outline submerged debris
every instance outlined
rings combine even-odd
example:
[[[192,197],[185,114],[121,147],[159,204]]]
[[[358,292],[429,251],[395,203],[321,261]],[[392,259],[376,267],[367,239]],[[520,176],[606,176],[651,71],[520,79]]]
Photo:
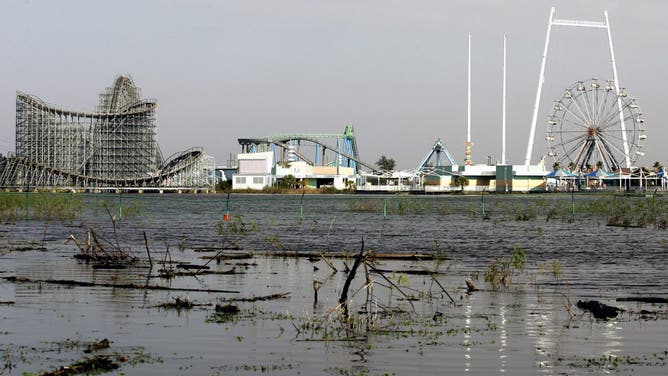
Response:
[[[618,313],[622,310],[620,308],[607,305],[594,300],[587,301],[578,301],[576,305],[579,308],[591,312],[593,316],[597,319],[606,320],[617,317]]]
[[[91,227],[87,234],[86,244],[82,244],[73,234],[68,238],[65,243],[72,241],[81,252],[73,256],[76,258],[88,262],[104,265],[106,268],[119,267],[132,264],[137,261],[137,257],[132,257],[128,251],[121,248],[118,239],[115,244],[108,242],[111,245],[107,247],[103,246],[96,231]]]
[[[222,301],[229,302],[233,301],[242,302],[247,302],[264,301],[271,300],[288,298],[290,294],[290,292],[285,292],[287,293],[278,293],[270,295],[252,297],[250,298],[231,298],[225,299]],[[218,305],[217,304],[216,309],[218,309]]]
[[[121,366],[113,360],[110,355],[98,355],[91,358],[86,358],[76,362],[68,366],[63,366],[56,370],[43,373],[42,376],[61,376],[81,374],[88,374],[93,372],[98,373],[111,371],[119,368]]]
[[[71,280],[62,280],[48,279],[44,280],[13,276],[9,276],[7,277],[0,277],[10,282],[21,283],[46,283],[71,286],[90,287],[94,286],[116,288],[136,289],[155,290],[180,291],[196,292],[219,293],[239,293],[239,291],[216,289],[180,288],[156,285],[146,285],[130,283],[99,283]]]
[[[109,348],[110,346],[111,341],[105,338],[98,342],[93,342],[89,344],[86,350],[84,350],[84,353],[89,353],[103,349]]]
[[[235,305],[230,304],[222,305],[216,304],[215,308],[215,312],[219,314],[228,314],[230,315],[239,313],[240,311],[239,307]]]
[[[185,309],[190,309],[197,306],[210,306],[212,303],[196,303],[192,302],[192,301],[188,295],[183,299],[180,297],[173,298],[175,302],[169,302],[158,305],[156,307],[167,309],[178,309],[176,310]]]
[[[240,309],[238,306],[230,304],[220,305],[221,304],[216,304],[214,313],[210,317],[207,321],[217,323],[224,323],[232,321],[240,311]]]
[[[467,279],[466,281],[465,279],[465,283],[467,287],[467,291],[466,292],[467,294],[471,294],[473,292],[478,291],[478,287],[477,289],[473,284],[472,281]]]

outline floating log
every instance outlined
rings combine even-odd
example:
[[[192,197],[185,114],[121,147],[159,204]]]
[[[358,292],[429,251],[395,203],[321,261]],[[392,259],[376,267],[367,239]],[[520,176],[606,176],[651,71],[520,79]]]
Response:
[[[185,263],[179,263],[175,266],[178,268],[186,269],[187,270],[191,269],[200,270],[200,269],[207,270],[209,269],[209,267],[204,265],[197,265]]]
[[[285,292],[287,293],[279,293],[270,295],[262,296],[247,298],[234,298],[224,299],[221,301],[228,302],[247,302],[262,301],[280,299],[288,298],[290,294],[290,292]]]
[[[622,298],[617,298],[616,301],[624,301],[635,302],[650,303],[655,304],[664,303],[668,303],[668,299],[659,297],[624,297]]]
[[[419,270],[415,269],[393,270],[374,268],[370,270],[373,273],[396,273],[400,274],[419,275],[445,274],[446,273],[438,272],[431,272],[433,271],[423,269]]]
[[[287,251],[269,251],[262,253],[257,253],[255,254],[271,257],[284,257],[307,258],[318,258],[322,255],[331,258],[352,258],[356,256],[356,254],[345,252],[325,252],[327,253],[315,252]],[[365,259],[371,260],[375,259],[392,260],[408,260],[412,261],[425,260],[429,260],[433,259],[433,255],[429,254],[415,253],[385,253],[369,252]]]
[[[91,287],[107,287],[114,288],[137,289],[155,290],[178,291],[196,292],[219,293],[230,293],[235,294],[240,291],[213,289],[180,288],[169,287],[156,285],[145,285],[129,283],[124,284],[104,283],[98,283],[70,280],[56,280],[52,279],[42,280],[32,279],[21,277],[11,276],[9,277],[1,277],[4,279],[11,282],[20,283],[44,283],[66,285],[70,286]]]
[[[181,277],[188,276],[211,275],[226,275],[245,274],[242,272],[236,272],[234,268],[224,271],[216,271],[206,270],[189,272],[187,271],[182,272],[161,270],[158,277],[165,278]]]
[[[216,259],[220,260],[233,259],[250,259],[254,257],[253,254],[249,253],[221,253],[213,256],[207,255],[199,257],[202,259]],[[198,252],[202,252],[204,251],[200,251]]]

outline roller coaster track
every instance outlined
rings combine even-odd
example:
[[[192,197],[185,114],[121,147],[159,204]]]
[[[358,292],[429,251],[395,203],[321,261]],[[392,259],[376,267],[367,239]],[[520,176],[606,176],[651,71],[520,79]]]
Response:
[[[148,176],[132,178],[118,179],[110,179],[73,173],[53,168],[42,164],[36,163],[27,158],[15,156],[5,158],[5,167],[0,176],[0,187],[16,187],[17,174],[23,173],[27,170],[31,176],[46,174],[50,178],[57,177],[72,186],[78,186],[77,182],[84,181],[93,186],[132,187],[160,186],[160,183],[185,171],[190,167],[194,166],[204,155],[202,148],[192,148],[187,150],[173,155],[164,162],[154,176]],[[40,185],[33,182],[27,185],[33,186]],[[27,184],[18,184],[22,186]]]
[[[286,134],[284,135],[278,135],[254,138],[244,138],[238,139],[239,144],[243,145],[262,144],[273,144],[285,148],[289,147],[288,143],[292,141],[307,141],[319,145],[324,148],[333,151],[350,160],[354,161],[358,164],[366,167],[373,171],[377,170],[372,164],[362,161],[355,155],[340,150],[340,147],[333,146],[322,141],[323,138],[342,138],[342,135],[338,134],[324,134],[314,135],[292,134]],[[312,160],[296,150],[293,152],[301,159],[308,163],[313,164]],[[357,145],[353,138],[352,146],[354,154],[357,154]]]
[[[157,101],[150,99],[142,100],[129,105],[117,112],[87,112],[75,111],[57,107],[47,104],[37,97],[20,92],[17,92],[17,97],[34,108],[39,110],[56,114],[77,117],[88,117],[98,119],[100,119],[139,114],[154,110],[157,108]]]
[[[108,112],[118,112],[128,105],[136,103],[140,101],[140,97],[139,92],[129,76],[119,76],[114,83],[107,109]]]

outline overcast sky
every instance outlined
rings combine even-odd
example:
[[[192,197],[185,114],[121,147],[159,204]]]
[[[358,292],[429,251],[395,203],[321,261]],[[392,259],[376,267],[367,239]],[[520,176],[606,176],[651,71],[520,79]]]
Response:
[[[472,33],[472,131],[474,164],[501,159],[502,34],[508,34],[507,94],[508,158],[511,163],[523,164],[550,8],[556,6],[556,18],[604,21],[603,10],[609,14],[620,82],[637,100],[646,119],[645,157],[637,164],[650,165],[656,160],[668,165],[666,147],[668,108],[666,100],[668,35],[668,2],[663,0],[608,1],[476,0],[335,0],[212,0],[146,1],[4,0],[0,5],[0,152],[14,150],[15,94],[17,90],[38,96],[48,103],[78,110],[94,110],[98,94],[120,74],[130,74],[145,96],[158,99],[158,139],[164,155],[200,145],[221,164],[241,150],[236,139],[278,133],[340,133],[348,123],[355,127],[361,159],[373,163],[383,154],[396,160],[399,168],[414,169],[438,137],[459,162],[463,162],[466,133],[466,108],[467,34]],[[591,78],[612,79],[612,71],[605,29],[555,27],[552,35],[532,163],[547,153],[544,135],[550,106],[573,82]]]

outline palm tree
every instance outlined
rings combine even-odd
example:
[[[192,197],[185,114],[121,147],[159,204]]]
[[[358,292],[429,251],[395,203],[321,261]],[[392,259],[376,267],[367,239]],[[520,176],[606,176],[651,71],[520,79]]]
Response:
[[[560,163],[559,162],[555,162],[552,167],[554,171],[555,171],[559,170],[560,167]]]
[[[653,165],[653,168],[654,172],[658,173],[663,167],[660,163],[659,161],[655,161]]]
[[[469,185],[469,180],[465,176],[459,175],[451,182],[451,186],[459,186],[462,192],[464,191],[464,187]]]

